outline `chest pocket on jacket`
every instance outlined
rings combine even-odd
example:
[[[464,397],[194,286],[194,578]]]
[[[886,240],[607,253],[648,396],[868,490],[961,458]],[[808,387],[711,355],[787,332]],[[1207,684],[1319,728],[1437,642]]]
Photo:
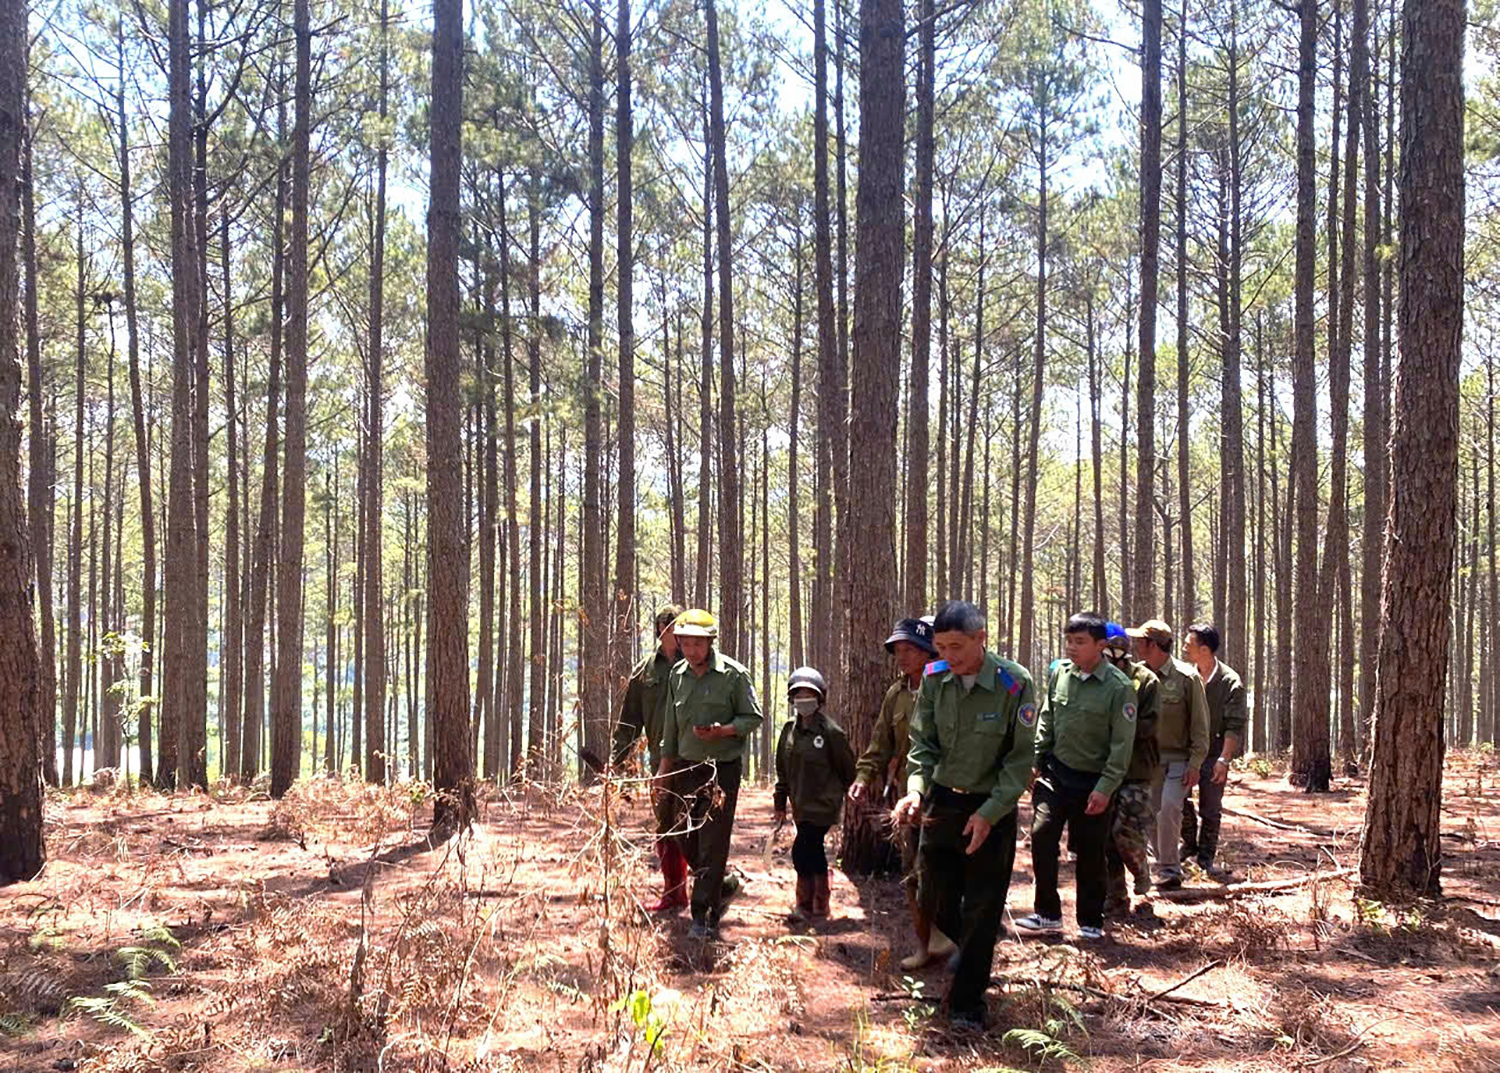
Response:
[[[996,707],[977,713],[973,718],[972,726],[976,733],[986,737],[998,737],[1005,733],[1009,721],[1003,711]]]

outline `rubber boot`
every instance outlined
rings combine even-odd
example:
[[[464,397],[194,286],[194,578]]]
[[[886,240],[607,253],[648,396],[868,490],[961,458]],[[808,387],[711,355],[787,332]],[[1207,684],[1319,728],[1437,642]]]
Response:
[[[656,849],[663,877],[664,889],[662,897],[647,909],[651,914],[671,914],[687,907],[689,903],[687,887],[687,859],[680,846],[675,841],[666,840],[658,842]]]
[[[795,906],[787,918],[789,924],[801,924],[809,920],[813,916],[814,885],[812,877],[798,875],[796,883],[796,901]]]
[[[830,912],[830,880],[827,872],[822,872],[812,877],[813,886],[812,915],[814,919],[827,919]]]
[[[908,892],[907,901],[914,928],[920,947],[919,951],[901,960],[899,964],[903,970],[913,971],[923,968],[932,961],[934,956],[930,947],[933,930],[923,916],[917,899],[914,894]]]

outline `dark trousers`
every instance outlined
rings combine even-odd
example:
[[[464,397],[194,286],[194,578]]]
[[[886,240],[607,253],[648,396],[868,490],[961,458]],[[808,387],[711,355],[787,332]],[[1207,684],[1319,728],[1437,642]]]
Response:
[[[831,826],[797,821],[796,826],[796,835],[791,847],[791,857],[797,876],[813,876],[828,873],[828,864],[825,847],[825,838]]]
[[[1106,884],[1105,845],[1109,827],[1110,810],[1089,817],[1085,811],[1089,792],[1082,790],[1060,790],[1043,777],[1033,787],[1032,855],[1035,878],[1035,911],[1039,916],[1055,919],[1062,917],[1058,885],[1059,851],[1063,828],[1067,825],[1070,849],[1076,853],[1077,917],[1080,926],[1102,927]]]
[[[1198,785],[1199,805],[1196,814],[1190,791],[1184,802],[1181,834],[1183,859],[1193,856],[1204,869],[1213,864],[1216,855],[1222,818],[1222,802],[1227,783],[1222,785],[1213,783],[1217,759],[1222,749],[1222,741],[1216,743],[1202,766]]]
[[[1016,846],[1016,818],[1014,810],[993,827],[986,839],[972,855],[965,853],[969,840],[962,831],[969,818],[990,796],[960,793],[935,785],[925,807],[919,845],[921,905],[926,918],[959,943],[959,962],[947,995],[951,1013],[983,1015],[983,997],[990,980],[994,949],[1012,875]]]
[[[681,775],[682,793],[689,803],[689,827],[685,849],[694,877],[691,901],[692,918],[696,922],[716,926],[718,922],[725,874],[729,857],[733,824],[743,764],[739,759],[731,761],[708,761],[691,764]]]

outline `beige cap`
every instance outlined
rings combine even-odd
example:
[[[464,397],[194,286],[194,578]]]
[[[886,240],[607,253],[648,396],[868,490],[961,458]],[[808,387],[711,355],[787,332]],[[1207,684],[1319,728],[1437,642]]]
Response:
[[[1126,633],[1133,638],[1142,638],[1165,644],[1171,644],[1174,640],[1173,630],[1164,620],[1151,618],[1137,627],[1127,628]]]

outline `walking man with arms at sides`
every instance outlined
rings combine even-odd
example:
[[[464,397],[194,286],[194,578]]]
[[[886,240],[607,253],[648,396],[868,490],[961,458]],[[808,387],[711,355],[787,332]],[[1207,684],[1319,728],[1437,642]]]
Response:
[[[620,716],[613,735],[612,761],[616,771],[622,771],[634,753],[638,741],[644,736],[649,763],[648,772],[653,774],[659,769],[661,744],[667,711],[668,679],[678,653],[672,625],[683,609],[667,604],[656,613],[654,621],[657,644],[635,667],[628,684]],[[673,912],[687,906],[687,861],[679,839],[671,834],[678,823],[680,797],[659,779],[653,779],[651,791],[657,838],[655,848],[664,882],[664,892],[661,899],[648,908],[651,913]]]
[[[1216,879],[1228,879],[1231,873],[1215,863],[1222,816],[1222,801],[1231,763],[1244,740],[1248,721],[1246,691],[1240,676],[1216,657],[1221,643],[1219,631],[1207,622],[1193,624],[1188,629],[1183,653],[1195,666],[1203,681],[1208,711],[1208,754],[1201,768],[1199,784],[1199,803],[1202,821],[1200,830],[1190,794],[1184,800],[1182,826],[1182,858],[1194,857],[1204,872]]]
[[[894,655],[899,674],[887,690],[867,748],[858,761],[856,780],[849,788],[848,797],[857,804],[868,803],[879,785],[889,797],[904,795],[907,786],[910,721],[922,683],[924,666],[936,656],[931,623],[914,617],[899,621],[885,643],[886,650]],[[918,942],[917,952],[900,961],[900,968],[911,971],[925,966],[932,958],[950,955],[955,948],[953,941],[933,926],[922,910],[919,898],[919,826],[907,824],[896,829],[901,856],[904,889]]]
[[[981,1030],[985,1019],[984,994],[990,979],[994,948],[1011,877],[1016,848],[1016,806],[1028,783],[1037,710],[1032,680],[1025,668],[986,650],[986,620],[973,604],[955,600],[941,607],[932,626],[939,660],[927,667],[911,721],[907,791],[892,811],[898,822],[920,823],[921,902],[927,919],[958,940],[957,964],[946,999],[953,1026]]]
[[[1157,735],[1160,757],[1153,785],[1153,805],[1158,816],[1154,840],[1160,889],[1181,888],[1180,845],[1183,803],[1197,782],[1208,748],[1208,711],[1202,680],[1193,666],[1170,656],[1174,638],[1169,625],[1155,618],[1127,631],[1134,641],[1137,656],[1157,675],[1159,704]]]
[[[1141,896],[1148,894],[1152,884],[1147,849],[1156,818],[1151,805],[1151,788],[1159,758],[1156,737],[1156,724],[1158,717],[1158,678],[1145,664],[1131,658],[1131,642],[1122,625],[1107,623],[1106,658],[1131,679],[1136,691],[1138,707],[1130,766],[1111,803],[1109,833],[1106,849],[1107,892],[1104,912],[1107,917],[1123,917],[1131,911],[1131,901],[1126,881],[1127,868],[1133,877],[1135,894]]]
[[[692,608],[677,618],[673,630],[682,659],[670,673],[659,773],[663,777],[675,771],[678,790],[688,803],[690,819],[686,850],[693,873],[691,937],[708,940],[717,934],[745,747],[763,720],[749,671],[743,665],[717,651],[714,643],[718,630],[712,613]]]
[[[1062,829],[1067,825],[1070,847],[1076,854],[1076,912],[1081,939],[1101,939],[1106,888],[1105,846],[1109,829],[1109,803],[1129,770],[1137,719],[1137,694],[1129,677],[1105,658],[1106,621],[1091,612],[1073,615],[1065,626],[1065,658],[1051,670],[1038,717],[1035,744],[1036,766],[1033,789],[1032,854],[1035,879],[1035,912],[1016,921],[1016,928],[1030,932],[1057,932],[1063,929],[1057,870]]]
[[[830,892],[828,863],[824,842],[828,830],[840,821],[844,796],[855,778],[855,760],[844,730],[825,713],[826,685],[822,674],[810,666],[795,669],[788,679],[788,696],[795,716],[784,724],[778,742],[775,762],[777,779],[774,792],[774,812],[778,827],[785,823],[789,803],[797,830],[791,853],[797,877],[796,904],[788,922],[795,924],[829,917]]]

